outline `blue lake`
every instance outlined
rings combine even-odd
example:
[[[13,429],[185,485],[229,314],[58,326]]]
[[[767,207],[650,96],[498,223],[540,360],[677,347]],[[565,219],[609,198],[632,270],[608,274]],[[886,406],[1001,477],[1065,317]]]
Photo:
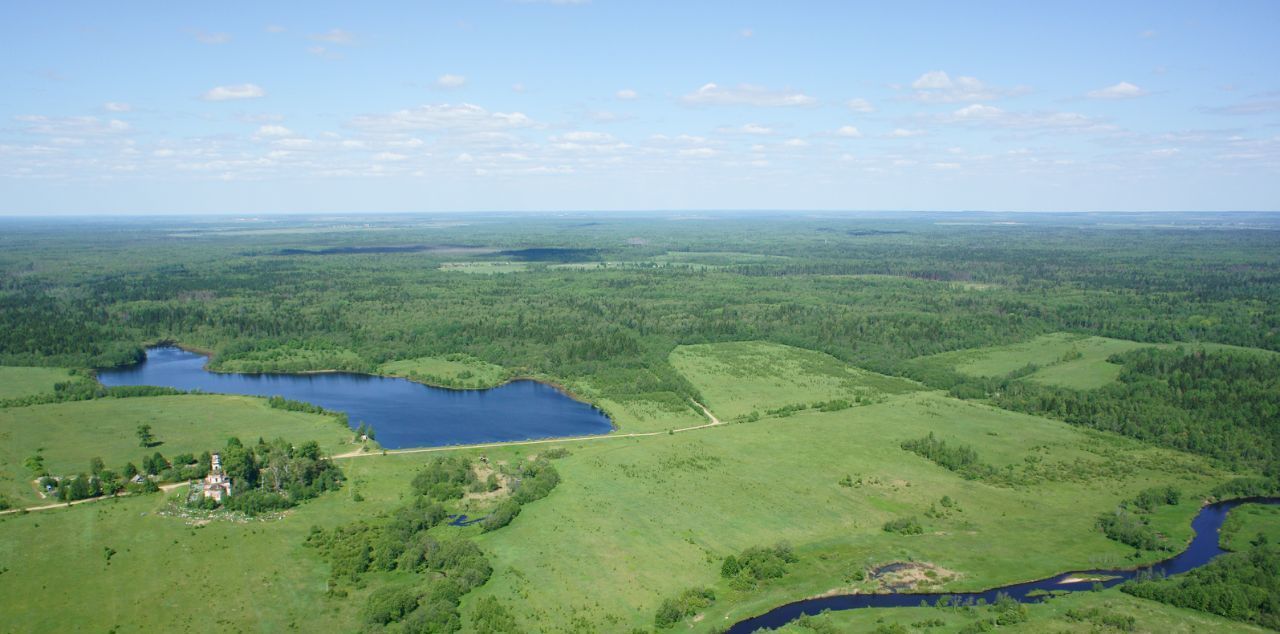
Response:
[[[454,390],[427,386],[407,380],[347,373],[295,374],[242,374],[209,372],[203,368],[209,358],[174,347],[148,348],[146,361],[133,366],[100,370],[97,377],[105,386],[146,385],[215,393],[281,397],[312,403],[333,411],[346,412],[353,428],[363,422],[373,426],[378,442],[385,448],[424,447],[588,435],[608,433],[613,427],[609,418],[594,406],[573,399],[551,386],[525,379],[487,390]]]

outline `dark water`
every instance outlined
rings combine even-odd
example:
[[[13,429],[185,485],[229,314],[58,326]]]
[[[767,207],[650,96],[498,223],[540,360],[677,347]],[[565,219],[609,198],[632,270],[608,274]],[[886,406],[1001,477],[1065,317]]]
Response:
[[[996,588],[982,592],[964,593],[913,593],[841,595],[800,601],[781,606],[761,615],[738,622],[728,629],[728,634],[746,634],[762,628],[778,628],[804,614],[816,615],[825,610],[836,611],[872,607],[915,607],[925,600],[931,605],[944,596],[949,597],[952,603],[968,603],[983,599],[991,604],[1001,592],[1021,602],[1036,602],[1041,598],[1027,595],[1034,591],[1079,591],[1092,589],[1094,582],[1088,581],[1063,584],[1063,580],[1071,577],[1112,576],[1116,578],[1101,582],[1104,587],[1111,587],[1147,572],[1169,575],[1179,574],[1204,565],[1225,551],[1219,547],[1219,530],[1229,511],[1242,503],[1280,504],[1280,498],[1252,498],[1226,501],[1204,506],[1191,523],[1196,535],[1186,550],[1171,558],[1136,570],[1093,570],[1069,572],[1046,579]]]
[[[346,412],[353,428],[364,422],[374,427],[378,442],[385,448],[425,447],[599,434],[610,432],[612,423],[599,409],[568,397],[554,388],[534,381],[521,380],[488,390],[454,390],[431,387],[401,379],[344,373],[304,374],[229,374],[204,371],[207,357],[172,347],[148,348],[146,361],[131,367],[99,371],[99,379],[105,386],[146,385],[219,393],[282,397],[315,404],[330,410]]]

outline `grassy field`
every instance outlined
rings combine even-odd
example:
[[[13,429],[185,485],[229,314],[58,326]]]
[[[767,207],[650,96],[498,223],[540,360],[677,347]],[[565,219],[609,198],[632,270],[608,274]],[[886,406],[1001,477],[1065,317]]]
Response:
[[[0,517],[0,632],[106,631],[267,632],[357,631],[360,627],[358,612],[367,591],[357,591],[348,599],[326,598],[327,565],[303,545],[311,526],[331,527],[395,505],[423,457],[390,457],[342,462],[349,481],[342,490],[324,495],[288,512],[283,518],[240,523],[222,520],[205,524],[165,514],[168,504],[162,494],[90,503],[63,509]],[[366,501],[353,502],[352,492],[359,491]],[[106,548],[116,551],[108,561]]]
[[[555,462],[564,480],[547,499],[530,504],[510,527],[480,536],[478,527],[451,530],[476,537],[490,554],[495,576],[463,605],[464,614],[477,596],[494,595],[516,613],[527,631],[622,631],[650,625],[657,602],[693,585],[712,585],[720,598],[694,630],[702,631],[804,596],[850,586],[842,580],[851,570],[889,561],[927,561],[953,572],[945,588],[963,590],[1048,575],[1061,570],[1124,563],[1131,550],[1106,540],[1093,529],[1093,517],[1134,492],[1158,482],[1176,482],[1194,499],[1224,477],[1198,459],[928,392],[892,396],[888,402],[827,413],[807,411],[786,419],[743,423],[670,436],[563,443],[572,454]],[[357,457],[340,463],[350,479],[346,488],[295,508],[283,519],[242,524],[220,521],[198,528],[179,518],[156,514],[165,507],[160,496],[97,503],[0,519],[0,597],[8,628],[17,631],[119,626],[119,632],[166,626],[192,631],[354,630],[366,588],[340,600],[324,597],[326,571],[317,556],[301,546],[310,525],[332,526],[386,511],[399,503],[416,468],[436,453]],[[1069,467],[1055,471],[1065,478],[1022,487],[999,487],[966,480],[898,447],[900,442],[930,431],[952,440],[981,439],[982,460],[1022,470],[1028,456]],[[795,545],[801,559],[785,579],[754,591],[736,592],[718,579],[719,560],[729,553],[783,539]],[[260,415],[299,416],[267,409],[254,399],[200,396],[129,399],[105,404],[175,409],[168,401],[200,400],[242,402],[242,420],[258,406]],[[1187,539],[1195,504],[1184,504],[1156,517],[1157,526],[1177,539]],[[494,461],[521,460],[554,444],[472,450]],[[903,515],[920,517],[926,534],[909,537],[885,533],[880,524]],[[943,494],[959,503],[946,517],[924,517]],[[179,582],[155,571],[199,571],[201,583]],[[76,600],[100,587],[113,588],[98,601]],[[207,601],[206,583],[223,597],[216,605]],[[847,474],[859,483],[847,488],[837,483]],[[178,430],[156,426],[162,439]],[[119,449],[132,456],[129,437]],[[108,565],[105,548],[116,550]]]
[[[441,356],[424,357],[388,362],[379,367],[378,374],[402,377],[435,385],[450,387],[482,388],[496,386],[510,378],[511,372],[504,368],[464,354],[453,354]]]
[[[680,434],[469,450],[496,462],[525,460],[538,451],[563,445],[571,454],[555,461],[563,482],[545,499],[529,504],[509,527],[481,535],[479,526],[435,530],[478,539],[494,566],[493,578],[463,602],[464,619],[477,598],[491,595],[510,608],[526,631],[569,632],[620,631],[651,627],[658,603],[692,586],[713,586],[719,600],[677,631],[706,631],[803,597],[834,591],[874,591],[874,583],[856,579],[868,567],[902,560],[937,567],[932,589],[964,591],[1048,576],[1061,571],[1127,565],[1158,558],[1108,540],[1095,528],[1095,517],[1146,487],[1175,483],[1188,501],[1153,514],[1153,525],[1177,543],[1188,541],[1197,499],[1230,475],[1195,457],[927,391],[910,382],[863,371],[821,354],[773,344],[751,342],[680,347],[671,357],[722,419],[800,403],[864,396],[865,405],[832,411],[812,409]],[[86,629],[151,630],[166,626],[189,631],[350,631],[360,628],[358,610],[381,577],[341,599],[325,597],[326,567],[303,543],[311,525],[332,526],[390,511],[404,499],[414,471],[438,453],[363,456],[340,462],[349,479],[343,490],[321,496],[272,521],[196,523],[166,514],[162,496],[117,500],[0,518],[0,607],[9,631]],[[350,438],[327,419],[269,409],[260,399],[217,396],[177,396],[89,401],[0,410],[0,468],[9,474],[0,483],[29,501],[20,461],[41,446],[52,470],[82,470],[94,454],[114,464],[142,456],[132,432],[140,421],[152,424],[166,454],[208,449],[231,435],[319,439],[332,452]],[[724,556],[782,540],[791,543],[800,557],[785,577],[754,588],[734,588],[718,574]],[[949,443],[967,443],[1004,476],[1000,483],[966,479],[900,447],[930,432]],[[1178,620],[1182,612],[1107,592],[1117,611],[1154,614],[1155,623]],[[1055,609],[1075,597],[1035,608],[1044,626],[1074,631]],[[923,524],[923,534],[906,536],[882,530],[887,521],[911,517]],[[912,610],[823,617],[915,619]],[[1215,625],[1213,617],[1187,615],[1185,623]],[[676,420],[654,410],[652,425]],[[199,575],[199,584],[182,578],[184,570]],[[208,601],[209,588],[218,588],[219,602]],[[957,613],[947,627],[964,625]]]
[[[1280,507],[1255,504],[1244,504],[1233,510],[1221,533],[1221,546],[1229,550],[1240,551],[1248,550],[1251,541],[1261,534],[1272,544],[1280,544]]]
[[[671,353],[669,362],[698,388],[709,406],[721,419],[730,420],[756,413],[766,415],[768,410],[842,399],[872,402],[889,395],[913,391],[921,388],[910,381],[877,374],[856,368],[823,353],[777,344],[757,341],[679,346]]]
[[[1069,388],[1086,390],[1101,387],[1115,380],[1119,375],[1122,366],[1106,362],[1109,356],[1145,347],[1174,348],[1176,344],[1150,344],[1111,338],[1064,333],[1052,333],[1016,344],[943,353],[914,360],[914,364],[945,366],[963,374],[978,377],[999,377],[1032,364],[1040,368],[1023,379]],[[1270,355],[1268,351],[1216,344],[1181,344],[1185,347],[1212,350],[1241,350]]]
[[[0,400],[27,396],[52,392],[56,383],[67,381],[69,377],[68,370],[60,368],[0,366]]]
[[[87,471],[91,457],[101,457],[109,468],[118,469],[131,460],[137,465],[142,457],[156,451],[170,457],[183,452],[199,453],[221,447],[229,436],[238,436],[247,441],[280,437],[295,441],[317,440],[327,453],[350,449],[351,433],[329,417],[268,408],[264,399],[236,396],[195,395],[116,399],[104,399],[0,409],[0,493],[17,505],[31,505],[41,500],[30,485],[31,474],[22,463],[41,449],[47,469],[56,476]],[[150,449],[141,448],[135,435],[138,424],[151,424],[153,434],[163,444]]]
[[[565,481],[549,498],[529,507],[511,527],[479,538],[494,554],[495,578],[479,592],[522,607],[523,625],[530,631],[564,631],[585,622],[588,630],[615,631],[649,624],[659,601],[691,586],[714,586],[721,599],[707,611],[697,630],[728,623],[797,598],[860,586],[843,581],[854,570],[892,561],[926,561],[952,572],[945,589],[974,589],[1046,576],[1064,570],[1126,564],[1132,549],[1107,540],[1093,528],[1095,517],[1137,491],[1160,482],[1175,482],[1194,500],[1223,477],[1199,459],[930,393],[895,396],[889,402],[828,413],[806,412],[786,419],[737,424],[686,434],[582,445],[558,464]],[[1059,478],[1028,486],[1000,487],[967,480],[900,449],[898,444],[931,431],[953,441],[979,441],[982,459],[998,466],[1013,465],[1020,474],[1030,456]],[[793,543],[802,559],[786,579],[757,591],[737,592],[719,580],[721,558],[751,546],[772,544],[780,539]],[[1188,540],[1195,504],[1182,504],[1156,516],[1154,523],[1178,542]],[[926,528],[924,535],[902,536],[881,530],[886,520],[917,516]],[[959,509],[934,519],[925,515],[945,495],[957,501]],[[838,483],[848,474],[856,484],[848,488]]]
[[[1125,631],[1102,624],[1102,617],[1132,617],[1136,624],[1132,632],[1158,634],[1194,634],[1202,632],[1265,632],[1269,630],[1225,619],[1212,614],[1171,606],[1129,596],[1114,588],[1099,593],[1083,592],[1055,598],[1043,603],[1027,605],[1028,618],[1025,622],[998,627],[998,632],[1085,634]],[[871,609],[831,612],[813,618],[816,623],[829,625],[836,632],[875,632],[878,628],[900,626],[908,632],[927,632],[931,634],[952,634],[972,623],[985,611],[971,613],[962,609],[929,608]],[[815,630],[794,623],[776,631],[782,634],[812,634]],[[1077,615],[1088,614],[1089,618],[1072,618],[1067,615],[1070,610]]]

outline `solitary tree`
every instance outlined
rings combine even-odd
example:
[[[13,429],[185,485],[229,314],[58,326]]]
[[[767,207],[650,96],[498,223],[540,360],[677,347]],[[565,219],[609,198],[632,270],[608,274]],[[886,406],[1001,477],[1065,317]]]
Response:
[[[96,476],[102,472],[105,468],[104,461],[99,457],[93,457],[90,461],[90,473]]]
[[[150,447],[154,441],[154,436],[151,430],[151,425],[143,423],[138,425],[136,432],[141,447]]]

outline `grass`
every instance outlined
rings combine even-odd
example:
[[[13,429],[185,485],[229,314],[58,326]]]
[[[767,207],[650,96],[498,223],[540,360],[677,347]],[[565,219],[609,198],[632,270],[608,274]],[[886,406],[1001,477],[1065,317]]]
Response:
[[[529,507],[509,528],[479,538],[492,553],[496,575],[481,591],[518,607],[525,630],[551,631],[582,623],[588,630],[619,631],[650,624],[659,601],[692,586],[714,586],[721,599],[707,611],[695,631],[734,621],[805,596],[857,587],[843,580],[853,569],[896,560],[930,561],[959,575],[943,589],[970,590],[1047,576],[1066,570],[1133,564],[1131,549],[1105,539],[1094,527],[1095,516],[1154,483],[1176,483],[1194,500],[1224,477],[1202,460],[1057,423],[926,393],[897,396],[885,403],[828,413],[806,412],[787,419],[737,424],[686,434],[578,445],[569,458],[557,462],[564,481],[550,497]],[[1026,464],[1027,456],[1065,466],[1062,479],[1029,486],[999,487],[967,480],[900,449],[899,443],[931,431],[949,440],[975,442],[983,459],[998,466]],[[781,540],[791,541],[802,558],[785,580],[757,591],[737,592],[718,579],[723,556]],[[1187,503],[1154,518],[1157,528],[1179,542],[1188,540],[1196,505]],[[887,520],[917,516],[926,527],[923,536],[899,536],[880,529]],[[946,494],[961,508],[940,519],[924,515]],[[846,474],[861,483],[847,488],[838,483]]]
[[[47,470],[58,476],[87,471],[91,457],[101,457],[109,468],[118,470],[129,461],[139,464],[142,457],[158,450],[167,457],[186,452],[197,454],[223,446],[229,436],[238,436],[247,442],[259,438],[281,437],[298,442],[316,439],[327,453],[350,449],[351,434],[330,417],[277,410],[267,406],[264,399],[239,396],[195,395],[116,399],[111,398],[23,407],[0,409],[0,493],[17,506],[41,502],[30,483],[32,475],[22,463],[41,449]],[[140,447],[136,434],[138,424],[151,424],[153,434],[163,444],[149,449]]]
[[[466,261],[462,262],[445,262],[440,264],[440,270],[445,271],[473,274],[495,274],[521,272],[528,270],[529,266],[524,263],[501,261]]]
[[[769,410],[843,399],[870,402],[891,394],[898,394],[920,389],[918,385],[909,381],[877,374],[853,367],[826,354],[779,344],[755,341],[679,346],[670,355],[670,363],[695,385],[706,400],[705,404],[722,419],[730,420],[756,413],[764,416]]]
[[[1249,550],[1250,542],[1262,534],[1270,544],[1280,544],[1280,507],[1256,504],[1244,504],[1231,511],[1230,515],[1221,532],[1221,546],[1229,550],[1238,551]]]
[[[402,377],[435,385],[450,387],[482,388],[500,385],[511,377],[511,372],[504,368],[464,354],[451,354],[440,356],[424,357],[388,362],[379,367],[378,374]]]
[[[1040,368],[1023,379],[1062,387],[1085,390],[1100,388],[1116,380],[1120,373],[1122,366],[1107,362],[1109,356],[1145,347],[1173,348],[1179,346],[1212,350],[1242,350],[1270,354],[1261,350],[1216,344],[1153,344],[1102,337],[1063,333],[1053,333],[1015,344],[943,353],[916,359],[913,363],[950,367],[960,373],[977,377],[999,377],[1032,364]]]
[[[342,462],[349,481],[342,490],[322,496],[288,512],[282,519],[246,522],[214,521],[201,527],[181,518],[158,514],[167,507],[163,495],[119,499],[21,515],[0,516],[0,611],[4,616],[0,630],[17,632],[92,631],[282,632],[355,631],[361,628],[358,612],[370,587],[345,599],[326,598],[327,565],[303,545],[311,525],[329,527],[353,521],[372,511],[394,507],[422,458],[389,457]],[[353,502],[352,493],[358,490],[366,501]],[[105,548],[116,551],[108,562]]]
[[[1075,620],[1067,616],[1068,611],[1086,612],[1097,611],[1094,621],[1101,621],[1101,616],[1134,617],[1136,624],[1135,633],[1192,634],[1202,632],[1267,632],[1265,629],[1225,619],[1212,614],[1171,606],[1126,595],[1114,588],[1099,593],[1081,592],[1051,599],[1043,603],[1027,605],[1028,618],[1025,622],[999,627],[997,632],[1034,633],[1048,632],[1090,634],[1098,632],[1118,632],[1123,631],[1086,620]],[[881,627],[889,628],[898,625],[910,632],[928,632],[932,634],[953,634],[976,620],[976,616],[961,609],[921,608],[865,609],[831,612],[815,617],[816,622],[830,625],[837,632],[872,632]],[[781,634],[812,634],[814,630],[794,623],[775,631]],[[936,622],[926,628],[923,624],[930,621]],[[937,626],[936,619],[944,622]]]
[[[48,393],[52,392],[56,383],[67,381],[70,377],[68,370],[61,368],[4,366],[0,366],[0,400]]]
[[[692,586],[713,586],[719,599],[694,623],[677,626],[680,631],[706,631],[793,600],[830,591],[871,590],[850,575],[873,564],[910,560],[931,563],[952,572],[938,583],[942,590],[971,590],[1047,576],[1066,570],[1130,565],[1159,557],[1154,552],[1133,560],[1132,549],[1105,539],[1094,527],[1094,517],[1151,485],[1175,484],[1193,501],[1229,476],[1199,458],[927,391],[912,383],[857,370],[824,355],[772,344],[744,343],[681,347],[672,357],[721,418],[775,406],[863,394],[874,396],[872,404],[833,411],[806,410],[790,416],[678,434],[470,450],[495,462],[520,460],[560,444],[572,454],[555,462],[563,481],[548,498],[529,504],[508,528],[481,535],[479,527],[436,529],[476,538],[492,559],[494,577],[463,603],[464,620],[476,597],[494,596],[516,614],[524,631],[621,631],[651,626],[658,602]],[[158,497],[117,500],[0,519],[0,607],[14,630],[151,629],[301,631],[358,629],[358,610],[377,579],[343,599],[325,598],[326,569],[317,555],[301,546],[310,525],[331,526],[376,515],[399,504],[417,467],[439,453],[358,457],[340,462],[349,479],[345,489],[306,503],[279,520],[239,524],[220,520],[199,528],[180,518],[156,515],[165,503]],[[233,432],[252,438],[274,423],[286,436],[321,419],[269,409],[259,398],[183,396],[90,401],[0,411],[1,453],[8,469],[40,445],[54,468],[83,469],[92,455],[102,455],[110,465],[141,456],[132,432],[138,422],[151,422],[167,453],[202,450]],[[754,589],[734,589],[718,577],[723,556],[781,540],[792,543],[800,558],[786,577]],[[963,478],[899,447],[930,432],[949,442],[973,444],[982,460],[1026,483],[998,486]],[[1153,525],[1179,543],[1188,540],[1196,504],[1185,503],[1153,515]],[[330,422],[302,429],[331,448],[348,438]],[[918,517],[925,534],[905,536],[882,531],[885,521]],[[957,502],[954,508],[932,515],[943,495]],[[207,601],[210,588],[217,588],[219,602]],[[108,564],[104,548],[117,551]]]
[[[808,411],[786,419],[737,424],[670,436],[563,443],[572,454],[555,462],[564,480],[548,498],[529,505],[510,527],[480,536],[478,527],[448,530],[475,536],[490,555],[495,575],[475,596],[494,595],[517,614],[526,631],[620,631],[649,626],[658,601],[693,585],[714,585],[720,598],[695,630],[741,618],[798,598],[845,586],[843,574],[869,563],[911,559],[936,563],[959,574],[948,589],[970,589],[1052,574],[1061,570],[1123,563],[1130,550],[1106,540],[1093,529],[1093,516],[1154,482],[1177,482],[1193,500],[1224,477],[1198,459],[1040,419],[923,392],[895,396],[885,403],[825,413]],[[198,529],[181,519],[155,515],[164,503],[157,497],[109,501],[0,519],[0,606],[10,627],[20,631],[119,627],[120,631],[155,629],[163,625],[189,630],[355,630],[366,587],[341,600],[324,597],[326,570],[316,554],[300,546],[311,524],[332,527],[398,506],[416,469],[436,453],[360,457],[340,462],[349,479],[343,490],[304,504],[280,520],[242,524],[218,521]],[[1048,462],[1079,462],[1082,479],[1011,488],[969,481],[898,448],[900,441],[927,433],[979,443],[982,459],[999,466],[1024,463],[1029,454]],[[785,580],[757,591],[736,592],[718,580],[719,560],[729,553],[782,539],[792,542],[802,558]],[[1193,503],[1155,519],[1160,529],[1181,540],[1189,538]],[[880,530],[886,520],[909,515],[921,517],[927,533],[906,538]],[[494,462],[521,460],[552,445],[479,449]],[[960,508],[944,519],[922,516],[944,494],[956,500]],[[194,396],[125,399],[110,405],[203,399],[233,401],[239,397]],[[837,484],[847,473],[862,481],[851,488]],[[198,575],[200,583],[173,580],[185,572]],[[107,587],[100,601],[77,599]],[[218,588],[219,602],[206,601],[208,588]],[[104,547],[118,551],[107,565]],[[161,439],[177,430],[157,427]],[[267,409],[262,414],[301,416]]]

